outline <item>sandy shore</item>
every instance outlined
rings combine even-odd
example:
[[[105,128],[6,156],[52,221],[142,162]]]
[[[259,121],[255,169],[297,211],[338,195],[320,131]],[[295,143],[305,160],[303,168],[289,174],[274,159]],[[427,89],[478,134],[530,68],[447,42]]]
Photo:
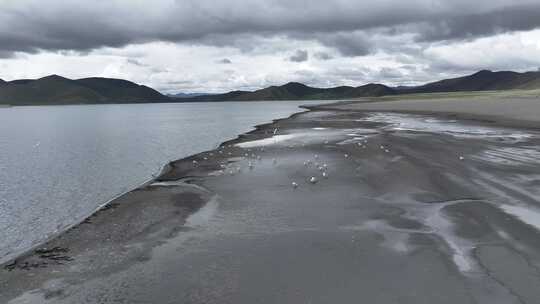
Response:
[[[490,121],[458,121],[446,118],[386,113],[366,113],[384,106],[351,104],[319,108],[262,126],[216,149],[173,162],[155,182],[124,195],[83,223],[37,250],[6,265],[0,271],[0,303],[359,303],[536,303],[540,296],[540,207],[538,187],[540,133],[533,129],[501,127]]]
[[[460,119],[468,119],[479,120],[505,126],[531,128],[540,128],[540,91],[521,91],[515,92],[510,91],[506,92],[493,92],[483,93],[479,92],[470,96],[452,97],[459,93],[445,95],[439,94],[432,94],[388,97],[330,104],[319,108],[353,111],[381,111],[422,114],[452,117]]]

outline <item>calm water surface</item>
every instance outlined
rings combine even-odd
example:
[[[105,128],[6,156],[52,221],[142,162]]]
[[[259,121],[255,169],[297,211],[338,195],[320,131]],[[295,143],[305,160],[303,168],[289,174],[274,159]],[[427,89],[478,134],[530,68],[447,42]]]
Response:
[[[255,125],[286,117],[301,110],[297,106],[308,103],[304,102],[210,103],[60,106],[0,108],[0,263],[41,242],[92,213],[98,207],[116,196],[136,187],[158,173],[163,165],[170,161],[212,148],[226,140],[248,131]]]

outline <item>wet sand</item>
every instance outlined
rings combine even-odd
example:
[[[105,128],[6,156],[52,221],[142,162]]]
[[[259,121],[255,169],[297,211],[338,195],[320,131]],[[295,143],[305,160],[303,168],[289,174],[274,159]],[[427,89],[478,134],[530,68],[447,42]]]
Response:
[[[334,110],[322,107],[262,126],[213,150],[171,163],[156,181],[119,198],[87,221],[0,270],[0,303],[416,303],[536,303],[540,297],[540,151],[540,134],[538,130],[501,127],[489,122],[466,121],[417,115]]]
[[[419,114],[433,115],[475,120],[494,123],[505,126],[531,128],[540,128],[540,91],[503,91],[499,92],[477,92],[468,96],[452,97],[458,93],[449,93],[447,97],[443,94],[425,94],[406,96],[408,95],[367,99],[335,103],[320,107],[330,110],[365,111],[380,111]]]

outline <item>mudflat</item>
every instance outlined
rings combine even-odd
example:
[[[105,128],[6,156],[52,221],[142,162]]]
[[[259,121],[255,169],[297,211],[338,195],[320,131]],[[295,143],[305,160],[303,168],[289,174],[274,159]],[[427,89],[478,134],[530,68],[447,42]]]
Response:
[[[329,104],[318,108],[354,111],[382,111],[406,113],[429,114],[440,116],[452,116],[463,119],[484,120],[507,126],[540,128],[540,90],[520,91],[468,92],[426,94],[417,94],[365,99],[355,101]]]
[[[0,303],[466,303],[536,303],[540,297],[540,166],[540,133],[537,129],[507,127],[490,121],[475,121],[425,115],[380,112],[374,103],[319,107],[260,127],[212,150],[171,163],[155,181],[121,197],[86,221],[36,250],[4,266],[0,273]]]

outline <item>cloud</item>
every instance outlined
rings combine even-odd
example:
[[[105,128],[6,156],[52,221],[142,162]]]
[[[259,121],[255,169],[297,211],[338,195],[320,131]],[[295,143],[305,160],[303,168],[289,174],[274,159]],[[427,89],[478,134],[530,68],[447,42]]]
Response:
[[[72,1],[50,0],[44,6],[42,0],[2,1],[0,12],[0,66],[3,79],[34,78],[54,73],[73,78],[96,76],[125,78],[165,91],[220,92],[238,89],[255,89],[269,85],[278,85],[291,81],[301,81],[314,86],[359,85],[371,82],[381,82],[391,85],[412,84],[461,75],[480,69],[535,70],[540,64],[540,30],[533,30],[540,26],[540,2],[536,0],[380,0],[376,1],[336,0],[309,2],[305,0],[168,0],[142,1],[122,0]]]
[[[314,54],[314,57],[320,60],[329,60],[333,58],[331,55],[325,52],[318,52]]]
[[[85,51],[105,47],[121,47],[126,45],[160,41],[193,44],[204,43],[217,46],[234,45],[239,37],[270,37],[278,35],[311,37],[326,45],[331,45],[347,56],[362,56],[377,50],[365,34],[375,30],[388,36],[407,34],[414,34],[417,40],[431,42],[458,39],[469,39],[511,31],[525,31],[540,27],[540,3],[536,0],[446,0],[431,1],[425,0],[384,0],[373,2],[350,0],[332,0],[306,5],[305,0],[233,0],[225,1],[197,0],[158,0],[150,2],[124,0],[92,1],[75,0],[71,1],[49,0],[45,6],[41,0],[21,0],[17,1],[4,1],[0,13],[0,52],[4,55],[14,52],[29,52],[67,50]],[[251,39],[244,39],[242,47],[249,49]]]
[[[289,57],[289,60],[293,62],[304,62],[308,60],[309,55],[307,51],[305,50],[297,50],[293,55]]]

